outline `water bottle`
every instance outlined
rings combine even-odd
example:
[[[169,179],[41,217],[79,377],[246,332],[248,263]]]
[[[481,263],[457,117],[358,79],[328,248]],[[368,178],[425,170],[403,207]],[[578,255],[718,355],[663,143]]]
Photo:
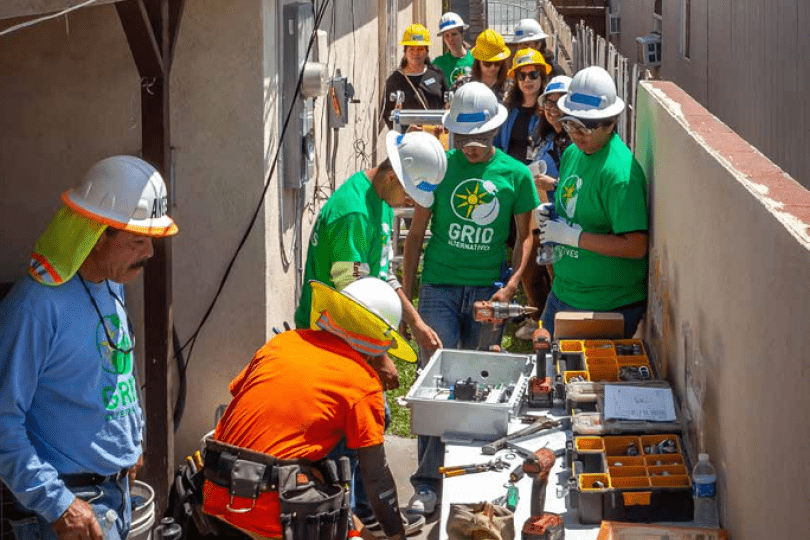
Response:
[[[718,508],[716,498],[716,473],[707,453],[700,453],[698,462],[694,467],[692,475],[693,487],[694,511],[694,522],[696,526],[710,528],[719,528]]]

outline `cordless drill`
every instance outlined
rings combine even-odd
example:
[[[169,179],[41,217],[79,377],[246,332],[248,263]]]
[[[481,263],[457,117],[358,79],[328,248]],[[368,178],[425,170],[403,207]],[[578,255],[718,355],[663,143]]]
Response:
[[[551,340],[549,332],[541,326],[533,333],[533,349],[536,355],[536,375],[530,378],[528,390],[528,406],[536,408],[550,408],[553,406],[552,383],[552,378],[547,374],[546,359],[546,354],[550,351],[551,345]]]
[[[515,303],[482,301],[476,301],[473,305],[473,317],[475,321],[482,323],[482,328],[479,340],[478,350],[490,350],[496,339],[500,334],[500,328],[504,321],[508,319],[512,319],[532,314],[536,312],[538,308],[527,306],[523,306]]]

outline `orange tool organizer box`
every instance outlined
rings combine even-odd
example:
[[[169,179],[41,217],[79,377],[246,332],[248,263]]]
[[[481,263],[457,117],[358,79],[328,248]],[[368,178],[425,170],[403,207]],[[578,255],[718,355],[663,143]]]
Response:
[[[636,521],[640,522],[661,521],[691,521],[693,517],[692,485],[687,460],[679,437],[674,434],[656,434],[652,435],[580,436],[574,439],[574,474],[571,490],[571,500],[574,507],[578,508],[581,523],[599,523],[603,520]]]

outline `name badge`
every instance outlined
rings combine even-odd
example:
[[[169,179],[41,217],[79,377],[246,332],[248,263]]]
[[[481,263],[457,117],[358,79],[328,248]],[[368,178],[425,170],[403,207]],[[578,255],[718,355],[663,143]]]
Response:
[[[435,83],[436,82],[435,78],[431,78],[423,81],[425,85],[430,85]]]

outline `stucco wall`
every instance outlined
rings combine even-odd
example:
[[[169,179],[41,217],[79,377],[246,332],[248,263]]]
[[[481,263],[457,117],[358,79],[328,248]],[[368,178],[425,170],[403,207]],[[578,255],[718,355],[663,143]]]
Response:
[[[718,484],[722,521],[736,540],[810,537],[810,489],[804,480],[810,475],[810,463],[802,452],[810,442],[810,421],[805,413],[810,407],[810,363],[807,352],[810,348],[810,291],[806,285],[810,279],[810,194],[671,82],[645,82],[639,86],[636,154],[651,184],[651,302],[648,331],[659,362],[667,366],[668,376],[682,398],[689,425],[687,433],[691,446],[708,450],[719,472]]]
[[[674,81],[702,104],[765,154],[803,185],[810,188],[810,153],[806,151],[810,143],[808,95],[803,89],[809,86],[807,25],[810,21],[810,4],[805,0],[786,0],[779,2],[763,2],[759,0],[691,0],[690,34],[691,42],[689,59],[679,53],[682,0],[663,0],[662,64],[655,74],[656,78]],[[620,0],[622,29],[618,47],[621,53],[632,59],[636,57],[635,37],[648,34],[652,23],[652,0]]]
[[[81,9],[67,16],[14,32],[0,38],[0,176],[5,190],[0,205],[0,281],[14,280],[23,273],[34,243],[60,205],[59,194],[78,182],[92,163],[111,154],[138,152],[140,147],[140,98],[139,77],[113,6]],[[0,28],[6,28],[22,22],[19,18],[0,21]]]

